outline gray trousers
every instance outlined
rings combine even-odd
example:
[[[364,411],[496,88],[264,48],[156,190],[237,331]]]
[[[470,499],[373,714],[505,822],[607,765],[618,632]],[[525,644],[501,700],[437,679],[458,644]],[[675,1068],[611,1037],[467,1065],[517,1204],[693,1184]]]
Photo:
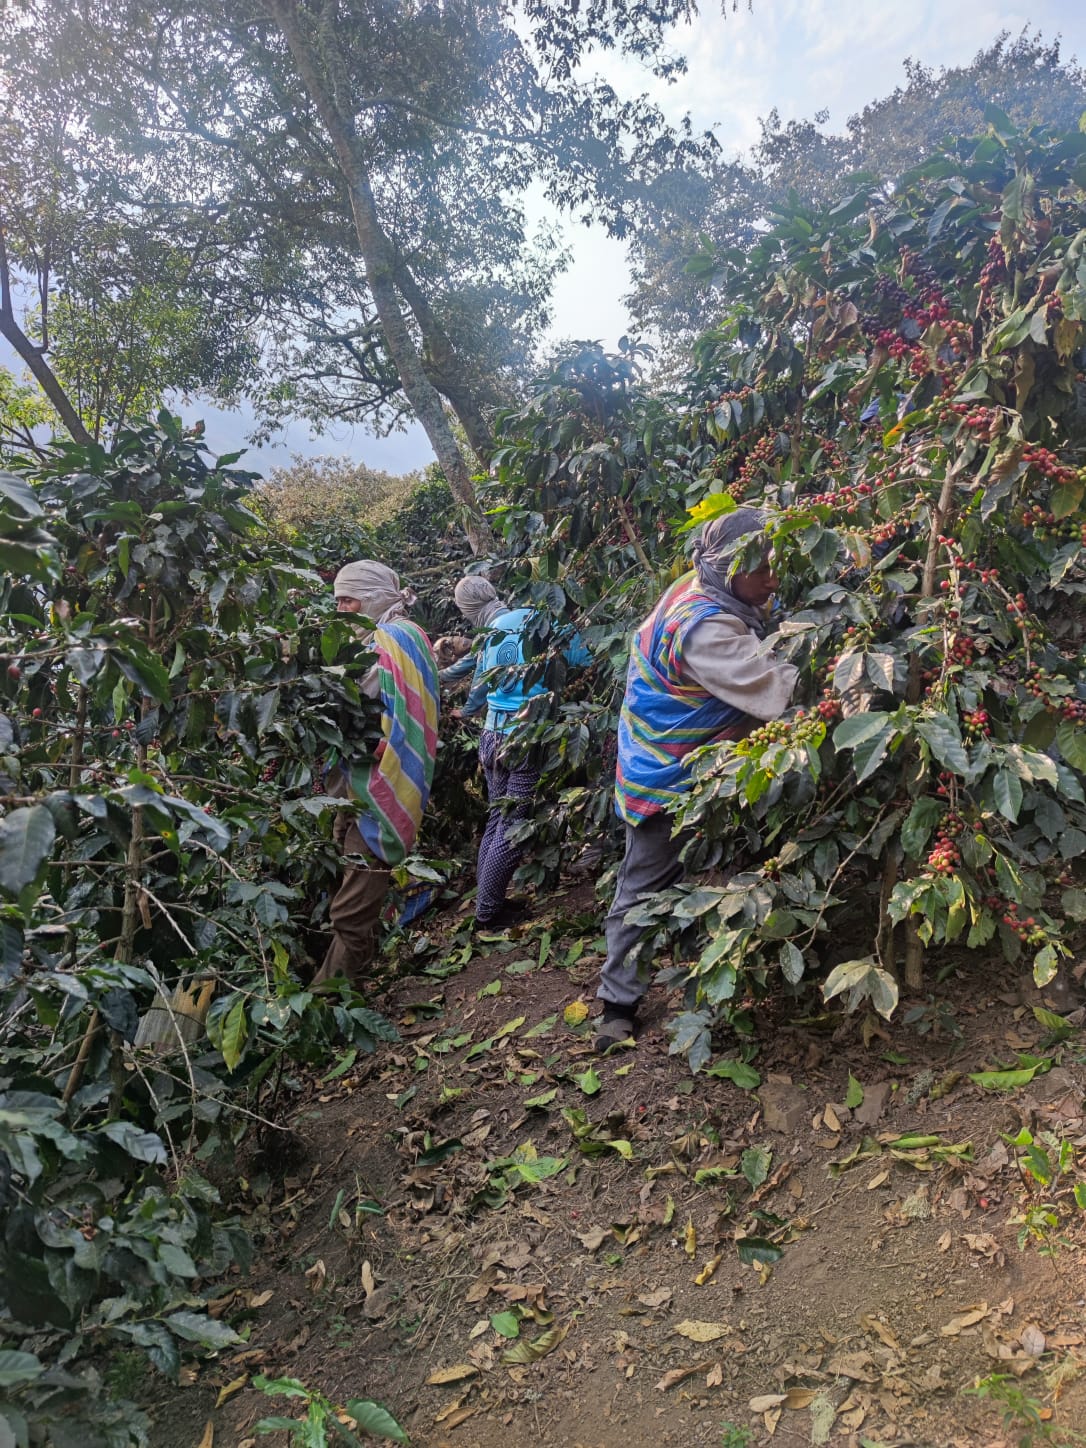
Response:
[[[597,995],[604,1003],[634,1008],[646,991],[648,967],[638,970],[637,950],[646,932],[645,927],[625,923],[625,914],[646,897],[674,885],[683,877],[684,867],[678,855],[685,842],[683,835],[672,840],[673,817],[666,814],[655,814],[635,826],[626,823],[625,856],[619,872],[614,900],[605,921],[607,952]]]

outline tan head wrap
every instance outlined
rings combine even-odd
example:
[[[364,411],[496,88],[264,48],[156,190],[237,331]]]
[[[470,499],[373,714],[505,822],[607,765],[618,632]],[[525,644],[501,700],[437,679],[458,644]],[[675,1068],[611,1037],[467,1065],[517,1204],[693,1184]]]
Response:
[[[385,565],[373,560],[357,560],[349,563],[339,570],[332,585],[335,598],[347,597],[359,600],[366,617],[378,624],[403,616],[417,603],[417,595],[408,587],[401,588],[398,575]]]
[[[485,627],[495,616],[508,610],[506,603],[499,598],[495,589],[488,579],[481,575],[469,575],[462,578],[455,586],[454,597],[457,605],[470,622],[478,627]]]

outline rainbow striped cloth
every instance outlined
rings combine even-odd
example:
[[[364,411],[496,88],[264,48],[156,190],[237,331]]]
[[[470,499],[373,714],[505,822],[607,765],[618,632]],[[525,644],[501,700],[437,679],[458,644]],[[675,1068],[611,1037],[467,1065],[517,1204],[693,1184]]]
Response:
[[[372,642],[378,656],[379,689],[383,707],[382,738],[371,758],[346,768],[352,797],[365,807],[357,823],[367,848],[390,867],[401,863],[413,846],[429,796],[436,756],[439,697],[438,671],[427,634],[409,619],[398,619],[376,628]]]

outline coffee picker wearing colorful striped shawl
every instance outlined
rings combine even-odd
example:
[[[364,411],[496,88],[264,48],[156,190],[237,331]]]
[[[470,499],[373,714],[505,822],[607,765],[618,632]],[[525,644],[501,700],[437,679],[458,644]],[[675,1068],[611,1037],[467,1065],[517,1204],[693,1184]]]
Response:
[[[638,959],[645,929],[626,922],[627,913],[644,899],[677,883],[684,873],[680,853],[684,840],[672,838],[672,810],[690,786],[688,755],[703,745],[742,738],[759,722],[777,717],[787,706],[797,675],[796,669],[765,652],[759,642],[766,630],[766,607],[779,582],[768,560],[749,572],[728,573],[740,551],[765,529],[766,519],[761,511],[742,507],[707,524],[693,549],[695,569],[668,588],[633,639],[618,738],[616,807],[626,826],[626,851],[612,906],[604,924],[608,948],[597,996],[604,1002],[595,1044],[601,1050],[633,1034],[637,1006],[647,984]]]
[[[417,601],[410,589],[401,589],[397,575],[383,565],[368,560],[349,564],[335,577],[334,589],[339,612],[359,614],[375,621],[371,644],[379,658],[362,683],[363,691],[382,702],[382,738],[372,756],[361,760],[343,760],[329,783],[329,793],[350,797],[363,807],[354,820],[345,812],[337,816],[335,838],[344,857],[344,877],[329,907],[333,939],[314,984],[340,975],[360,986],[376,949],[378,923],[391,880],[391,868],[401,863],[412,848],[429,796],[436,752],[439,699],[438,673],[428,636],[405,613]]]

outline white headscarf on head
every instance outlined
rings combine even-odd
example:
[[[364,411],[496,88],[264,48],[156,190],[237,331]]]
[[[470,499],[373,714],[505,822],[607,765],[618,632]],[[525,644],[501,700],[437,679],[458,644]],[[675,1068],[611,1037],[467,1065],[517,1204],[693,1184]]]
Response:
[[[507,611],[507,604],[499,598],[495,589],[488,579],[480,575],[468,575],[459,580],[454,589],[454,597],[457,605],[470,622],[477,627],[485,627],[499,614]]]
[[[333,591],[336,598],[347,597],[359,600],[366,617],[378,625],[404,616],[417,602],[417,595],[408,587],[401,588],[398,575],[385,565],[373,560],[358,560],[349,563],[339,570],[334,580]]]

